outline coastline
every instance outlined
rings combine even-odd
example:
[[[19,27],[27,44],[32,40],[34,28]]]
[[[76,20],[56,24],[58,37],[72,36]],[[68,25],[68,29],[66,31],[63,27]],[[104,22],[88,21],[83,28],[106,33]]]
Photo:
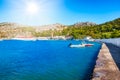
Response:
[[[7,40],[17,40],[30,41],[43,40],[72,40],[72,37],[59,36],[54,36],[56,37],[21,37],[9,38],[4,38],[0,39],[0,41]]]

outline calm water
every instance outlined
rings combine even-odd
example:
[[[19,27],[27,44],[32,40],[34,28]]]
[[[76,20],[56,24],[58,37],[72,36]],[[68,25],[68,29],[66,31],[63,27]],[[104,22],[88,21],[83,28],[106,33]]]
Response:
[[[24,41],[6,40],[4,41],[0,41],[0,80],[89,80],[93,67],[95,63],[96,57],[100,48],[101,45],[97,43],[93,43],[96,44],[92,47],[78,48],[70,48],[67,46],[71,43],[75,43],[74,44],[80,43],[80,41],[57,41]]]

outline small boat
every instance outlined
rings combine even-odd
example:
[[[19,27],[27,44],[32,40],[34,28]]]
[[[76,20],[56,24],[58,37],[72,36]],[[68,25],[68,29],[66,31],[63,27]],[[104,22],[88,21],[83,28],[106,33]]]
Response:
[[[73,44],[69,44],[71,45],[68,47],[74,48],[85,47],[85,45],[83,44],[75,44],[77,45]]]
[[[85,44],[85,46],[93,46],[95,44]]]
[[[84,41],[80,44],[71,44],[70,42],[69,47],[73,48],[86,47],[93,46],[94,44],[87,43]]]

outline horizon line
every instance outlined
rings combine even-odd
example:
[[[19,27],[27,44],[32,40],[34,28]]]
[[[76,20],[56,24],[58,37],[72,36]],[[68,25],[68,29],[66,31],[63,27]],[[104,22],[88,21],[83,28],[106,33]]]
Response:
[[[98,25],[103,24],[107,22],[109,22],[117,19],[120,18],[119,16],[118,18],[117,18],[107,21],[100,23],[98,23],[90,21],[77,21],[74,23],[69,24],[65,24],[57,22],[48,24],[35,25],[26,24],[17,22],[6,22],[8,21],[4,22],[0,22],[0,24],[3,23],[8,23],[21,25],[26,26],[24,25],[28,26],[32,26],[30,27],[35,26],[37,26],[35,27],[40,26],[52,25],[56,24],[65,25],[73,25],[77,23],[83,23],[87,22],[94,23]]]

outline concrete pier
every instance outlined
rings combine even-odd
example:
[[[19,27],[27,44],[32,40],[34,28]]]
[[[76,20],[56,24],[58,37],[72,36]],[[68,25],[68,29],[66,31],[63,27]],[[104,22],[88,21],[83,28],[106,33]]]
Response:
[[[98,58],[96,62],[95,68],[94,69],[93,76],[92,80],[120,80],[120,72],[112,57],[110,52],[107,46],[105,46],[107,45],[103,43],[102,47],[99,53]]]

